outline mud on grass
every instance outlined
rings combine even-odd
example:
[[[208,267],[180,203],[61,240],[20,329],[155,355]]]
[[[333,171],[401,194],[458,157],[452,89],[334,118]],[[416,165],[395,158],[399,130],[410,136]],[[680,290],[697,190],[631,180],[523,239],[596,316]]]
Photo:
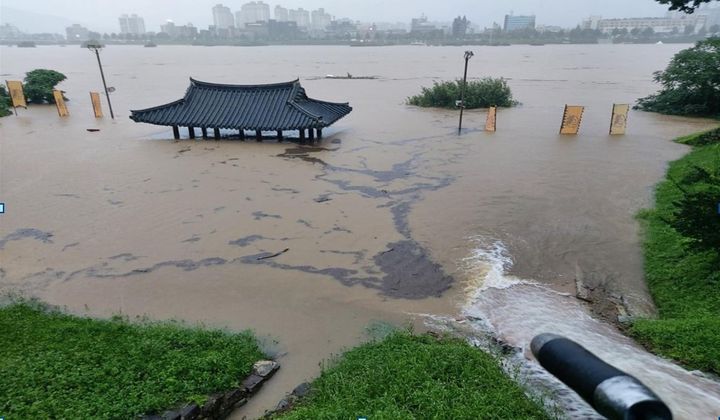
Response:
[[[206,395],[239,386],[240,381],[251,372],[253,363],[265,357],[251,332],[236,333],[187,327],[177,323],[130,322],[119,317],[108,320],[99,320],[68,315],[35,302],[19,302],[0,308],[0,329],[4,343],[0,348],[0,414],[10,418],[132,418],[145,414],[159,413],[189,401],[202,403]]]

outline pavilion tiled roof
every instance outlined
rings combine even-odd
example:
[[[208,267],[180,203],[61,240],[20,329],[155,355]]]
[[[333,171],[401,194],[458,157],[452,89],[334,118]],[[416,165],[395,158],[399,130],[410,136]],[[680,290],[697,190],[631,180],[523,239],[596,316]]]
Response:
[[[346,103],[332,103],[309,98],[298,80],[283,83],[256,85],[234,85],[203,82],[190,78],[190,85],[182,99],[167,104],[140,110],[132,110],[130,118],[134,121],[166,126],[197,127],[229,129],[262,130],[292,130],[327,127],[351,112],[352,108]]]

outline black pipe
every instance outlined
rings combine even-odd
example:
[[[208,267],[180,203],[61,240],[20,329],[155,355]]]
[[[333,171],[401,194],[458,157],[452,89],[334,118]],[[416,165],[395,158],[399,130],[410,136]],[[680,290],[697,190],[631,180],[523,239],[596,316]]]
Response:
[[[637,379],[606,363],[583,347],[573,341],[558,335],[546,333],[536,336],[531,343],[532,352],[543,367],[577,393],[599,413],[611,420],[672,420],[672,414],[666,404],[646,386]]]

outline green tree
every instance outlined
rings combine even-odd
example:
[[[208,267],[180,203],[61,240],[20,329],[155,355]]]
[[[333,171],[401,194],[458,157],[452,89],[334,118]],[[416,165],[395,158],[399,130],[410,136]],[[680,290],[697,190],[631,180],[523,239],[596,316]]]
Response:
[[[10,107],[11,109],[11,99],[4,85],[0,85],[0,118],[11,114]]]
[[[670,4],[670,10],[679,10],[688,13],[692,13],[699,7],[704,3],[709,3],[715,0],[655,0],[662,4]]]
[[[636,108],[648,111],[674,115],[707,116],[720,116],[720,60],[720,38],[714,37],[699,42],[693,47],[682,51],[675,55],[665,71],[654,72],[654,80],[662,85],[661,91],[656,94],[640,99]]]
[[[676,209],[673,215],[675,220],[671,224],[681,234],[694,240],[693,245],[701,249],[716,250],[720,249],[720,166],[714,167],[714,170],[709,170],[699,166],[694,166],[680,181],[673,181],[682,192],[682,196],[673,203]]]
[[[52,92],[56,85],[66,79],[66,75],[53,70],[41,69],[37,69],[26,73],[24,88],[24,92],[26,97],[30,103],[54,103],[54,98]]]

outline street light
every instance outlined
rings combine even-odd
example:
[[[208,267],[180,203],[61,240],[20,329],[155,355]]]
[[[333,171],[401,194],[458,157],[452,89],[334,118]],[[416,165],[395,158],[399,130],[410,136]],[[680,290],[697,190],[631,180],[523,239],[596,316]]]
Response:
[[[89,43],[85,46],[91,51],[94,51],[96,55],[99,67],[104,88],[110,112],[111,118],[114,119],[114,115],[108,89],[105,78],[99,54],[100,49],[104,46],[98,43]]]
[[[460,110],[459,124],[458,131],[458,135],[462,134],[461,133],[462,126],[463,112],[465,107],[464,100],[466,84],[468,64],[470,58],[474,56],[473,52],[468,50],[464,52],[465,65],[464,70],[463,83],[461,87],[461,98],[459,102]]]

